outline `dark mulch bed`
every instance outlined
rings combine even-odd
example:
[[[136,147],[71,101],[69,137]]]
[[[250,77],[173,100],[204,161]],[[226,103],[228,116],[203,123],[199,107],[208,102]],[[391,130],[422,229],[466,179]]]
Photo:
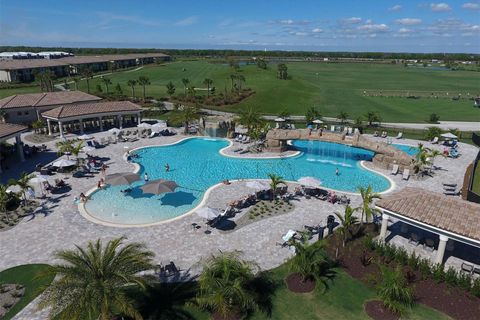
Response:
[[[290,291],[297,293],[307,293],[311,292],[315,289],[315,285],[316,285],[315,281],[309,280],[303,281],[302,282],[303,278],[300,274],[297,273],[289,274],[285,280],[287,286]]]
[[[219,314],[215,312],[211,314],[213,320],[238,320],[243,319],[243,316],[236,312],[230,313],[232,314],[228,314],[227,317],[223,317]]]
[[[423,279],[419,272],[415,271],[411,280],[417,302],[440,311],[455,319],[474,319],[479,318],[480,310],[480,299],[458,288],[454,288],[444,283],[437,283],[431,279]],[[364,255],[364,250],[362,238],[356,239],[347,243],[345,248],[342,247],[341,240],[336,234],[331,237],[327,243],[327,251],[331,258],[337,257],[338,262],[346,271],[350,275],[354,278],[367,282],[368,278],[379,272],[379,267],[373,262],[377,259],[374,252],[366,252],[366,256],[374,258],[370,264],[363,265],[361,257]],[[374,227],[366,225],[365,232],[375,232]],[[395,266],[395,262],[390,262],[390,266]],[[339,249],[337,254],[337,246]]]
[[[399,319],[399,315],[393,313],[389,310],[384,307],[383,302],[382,302],[378,300],[371,300],[373,301],[368,301],[364,306],[365,310],[369,317],[370,317],[375,320],[397,320]]]

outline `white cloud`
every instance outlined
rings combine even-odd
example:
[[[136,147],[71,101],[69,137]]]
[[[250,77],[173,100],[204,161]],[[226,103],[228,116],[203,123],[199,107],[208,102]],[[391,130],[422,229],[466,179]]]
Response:
[[[178,21],[173,24],[176,26],[190,26],[194,24],[198,21],[198,17],[196,16],[191,16],[184,19]]]
[[[341,20],[343,23],[353,24],[357,24],[361,22],[362,20],[362,18],[358,17],[352,17],[348,18]]]
[[[288,19],[285,19],[281,20],[276,20],[271,22],[275,24],[276,24],[292,26],[295,25],[307,25],[311,23],[309,20],[298,20]]]
[[[397,24],[404,25],[417,25],[422,23],[422,21],[421,19],[413,18],[403,18],[401,19],[397,19],[396,22]]]
[[[367,24],[372,24],[373,22],[373,20],[371,19],[369,19],[364,22]]]
[[[319,28],[316,28],[311,31],[314,33],[319,33],[323,32],[323,30]]]
[[[441,12],[450,11],[451,9],[451,7],[446,3],[431,3],[430,5],[430,9],[435,12]]]
[[[402,8],[402,6],[398,4],[393,6],[389,8],[388,7],[388,11],[400,11]]]
[[[356,28],[361,31],[365,31],[371,33],[381,32],[385,32],[389,30],[389,27],[385,24],[367,24],[363,25]]]
[[[480,4],[476,3],[464,3],[462,6],[463,9],[472,10],[480,10]]]
[[[408,34],[413,32],[413,30],[412,29],[404,28],[400,28],[398,31],[398,33],[403,34]]]
[[[297,36],[305,36],[309,34],[305,32],[304,32],[295,32],[294,34]]]

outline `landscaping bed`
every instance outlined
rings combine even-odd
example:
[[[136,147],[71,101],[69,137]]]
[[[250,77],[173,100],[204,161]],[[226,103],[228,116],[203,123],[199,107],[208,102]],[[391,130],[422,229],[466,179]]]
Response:
[[[6,212],[0,212],[0,232],[8,230],[14,227],[21,222],[23,218],[30,215],[35,209],[38,205],[38,203],[34,201],[30,201],[24,206],[19,205],[15,208],[8,208]]]
[[[276,216],[288,213],[294,210],[294,206],[291,202],[287,202],[283,200],[265,201],[263,200],[258,202],[254,205],[249,208],[241,217],[235,220],[236,226],[235,231],[242,227],[259,220]]]

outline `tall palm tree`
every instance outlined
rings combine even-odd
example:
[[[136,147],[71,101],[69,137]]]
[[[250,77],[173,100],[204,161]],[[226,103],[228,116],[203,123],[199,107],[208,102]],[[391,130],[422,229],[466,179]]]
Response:
[[[40,308],[50,308],[50,314],[52,318],[77,320],[86,319],[93,319],[110,320],[114,316],[120,314],[138,320],[143,318],[135,308],[134,302],[127,296],[127,290],[135,286],[145,288],[146,284],[145,279],[137,274],[153,267],[152,262],[153,252],[145,250],[145,245],[138,243],[122,244],[126,238],[122,237],[110,241],[104,246],[99,238],[96,242],[89,242],[85,249],[77,245],[75,250],[67,250],[55,252],[55,258],[63,262],[52,266],[42,276],[56,276],[54,281],[44,292],[39,303]]]
[[[248,132],[252,131],[255,128],[259,128],[257,127],[263,126],[264,122],[265,122],[261,115],[255,109],[251,107],[249,107],[249,108],[240,112],[239,115],[238,122],[245,127],[246,127]]]
[[[321,114],[319,110],[315,107],[310,107],[306,112],[305,116],[307,125],[308,124],[311,124],[314,120],[321,117]]]
[[[417,174],[424,172],[426,167],[431,164],[429,155],[432,151],[431,149],[426,147],[421,143],[419,143],[417,147],[417,151],[415,155],[414,166],[414,172]]]
[[[189,106],[183,106],[183,108],[179,109],[178,115],[179,119],[183,124],[184,122],[184,130],[185,134],[188,134],[188,129],[189,125],[192,121],[200,118],[199,111],[197,107]]]
[[[342,235],[343,241],[343,247],[345,246],[346,242],[351,235],[351,228],[356,222],[357,224],[358,219],[354,214],[356,210],[348,205],[345,208],[344,214],[339,213],[335,211],[335,215],[339,218],[341,226],[337,229],[340,234]]]
[[[109,85],[113,84],[112,83],[112,80],[111,82],[110,78],[105,77],[101,77],[103,78],[101,79],[104,84],[106,89],[106,93],[108,94],[109,92]]]
[[[90,82],[89,82],[92,77],[93,79],[93,71],[89,68],[84,68],[80,73],[82,78],[83,77],[86,81],[87,87],[87,92],[90,93]]]
[[[151,83],[148,77],[142,76],[140,76],[138,80],[138,84],[142,86],[143,88],[143,101],[145,101],[145,97],[146,97],[145,91],[146,85],[150,85]]]
[[[381,120],[380,115],[379,117],[378,113],[372,111],[368,111],[365,115],[365,117],[368,123],[368,126],[372,126],[374,122],[380,122]]]
[[[135,98],[135,86],[137,85],[137,81],[133,79],[131,79],[127,81],[127,85],[131,87],[132,91],[132,98]]]
[[[187,78],[182,78],[182,81],[181,79],[183,86],[184,84],[184,93],[186,97],[187,94],[187,88],[190,82],[191,81]]]
[[[332,269],[333,265],[328,256],[325,250],[326,245],[324,241],[322,241],[311,244],[307,242],[299,242],[297,241],[292,243],[295,248],[295,256],[288,261],[288,267],[290,272],[299,273],[302,277],[302,281],[304,282],[308,280],[321,282],[326,287],[328,287],[326,280],[330,280],[334,277],[335,273]]]
[[[268,176],[271,180],[270,182],[270,186],[272,190],[272,200],[274,200],[276,196],[276,192],[278,188],[279,185],[281,184],[285,185],[286,184],[282,177],[278,175],[271,173],[269,173]]]
[[[348,114],[348,113],[344,111],[340,111],[340,112],[337,117],[340,121],[341,119],[341,124],[344,124],[346,120],[347,120],[349,115]]]
[[[29,181],[34,177],[32,174],[29,174],[25,172],[22,172],[19,179],[10,179],[8,183],[10,185],[15,185],[19,187],[24,201],[25,206],[27,203],[27,198],[26,193],[28,189],[33,188]]]
[[[210,92],[210,88],[213,83],[213,80],[208,78],[205,78],[203,82],[203,84],[207,86],[207,97],[209,97]]]
[[[362,212],[361,213],[360,224],[364,225],[363,224],[364,216],[367,222],[368,220],[372,218],[375,213],[379,212],[380,211],[376,209],[371,207],[371,205],[374,199],[379,199],[381,198],[380,194],[372,192],[372,188],[370,184],[367,188],[363,187],[358,187],[358,191],[360,192],[362,199],[362,204],[360,208]]]
[[[257,308],[256,295],[251,285],[255,278],[253,271],[254,266],[250,263],[239,259],[239,252],[231,252],[229,253],[222,253],[218,256],[213,256],[205,262],[202,272],[198,280],[199,288],[195,301],[201,308],[209,310],[225,318],[233,314],[243,314],[248,311]]]
[[[72,139],[73,140],[65,139],[67,140],[60,141],[56,143],[57,151],[57,155],[60,156],[67,154],[67,158],[69,158],[69,154],[71,154],[73,149],[74,149],[74,144],[76,141]]]

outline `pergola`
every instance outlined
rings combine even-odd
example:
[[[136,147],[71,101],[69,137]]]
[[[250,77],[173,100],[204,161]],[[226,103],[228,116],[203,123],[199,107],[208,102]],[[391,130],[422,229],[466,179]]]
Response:
[[[99,102],[76,104],[62,106],[42,113],[42,117],[47,120],[48,133],[52,136],[52,122],[57,122],[59,127],[60,136],[64,138],[64,125],[70,123],[78,123],[80,127],[80,132],[84,134],[84,121],[89,120],[98,121],[100,130],[103,131],[103,121],[107,118],[113,118],[118,122],[118,126],[122,129],[124,116],[131,116],[137,119],[136,120],[140,125],[142,108],[141,107],[129,101],[110,101],[108,102]]]
[[[395,218],[405,223],[439,235],[440,241],[434,263],[442,264],[444,256],[447,242],[449,239],[467,244],[476,247],[480,247],[480,204],[466,201],[456,197],[447,196],[417,188],[406,188],[398,192],[394,193],[379,200],[376,204],[376,208],[382,212],[382,222],[380,234],[380,239],[384,241],[386,235],[389,218]]]
[[[25,160],[22,143],[21,142],[21,133],[25,132],[29,129],[26,127],[21,125],[6,123],[0,123],[0,144],[6,141],[11,138],[15,137],[17,148],[21,161],[24,162]],[[2,173],[1,163],[0,165],[0,173]],[[1,158],[0,156],[0,160],[1,162]]]

